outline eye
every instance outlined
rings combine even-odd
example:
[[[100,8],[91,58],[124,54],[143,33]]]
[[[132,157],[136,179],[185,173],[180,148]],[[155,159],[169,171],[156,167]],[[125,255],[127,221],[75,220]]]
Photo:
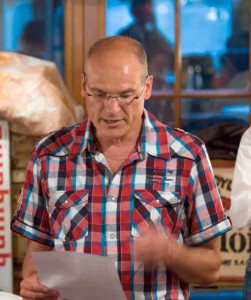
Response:
[[[99,92],[95,92],[94,95],[95,97],[102,98],[106,98],[106,94],[104,93]]]
[[[119,98],[124,99],[128,99],[133,96],[132,95],[131,93],[129,94],[121,94],[120,93]]]

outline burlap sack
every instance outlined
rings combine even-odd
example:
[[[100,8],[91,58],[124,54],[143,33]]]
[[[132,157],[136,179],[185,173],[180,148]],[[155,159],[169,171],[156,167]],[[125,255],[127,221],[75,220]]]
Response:
[[[0,52],[0,118],[8,120],[10,124],[10,130],[16,133],[21,134],[35,136],[40,136],[57,129],[63,126],[67,126],[73,124],[78,121],[75,111],[75,103],[68,92],[55,64],[55,63],[16,53],[4,52]]]

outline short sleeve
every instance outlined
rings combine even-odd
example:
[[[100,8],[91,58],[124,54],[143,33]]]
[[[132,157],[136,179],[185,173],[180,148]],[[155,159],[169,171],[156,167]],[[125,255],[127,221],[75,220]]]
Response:
[[[205,146],[201,145],[201,150],[197,155],[192,168],[189,180],[188,193],[187,197],[189,202],[189,218],[187,218],[187,227],[184,239],[185,243],[192,245],[200,244],[218,236],[231,229],[231,225],[225,213],[217,186],[215,180],[211,164]]]
[[[17,208],[14,214],[13,218],[11,222],[11,229],[16,232],[21,234],[24,236],[40,243],[53,246],[53,242],[52,237],[50,231],[49,220],[47,211],[46,206],[46,199],[45,188],[43,188],[43,179],[39,156],[37,154],[36,147],[32,154],[27,168],[24,185],[17,204]]]

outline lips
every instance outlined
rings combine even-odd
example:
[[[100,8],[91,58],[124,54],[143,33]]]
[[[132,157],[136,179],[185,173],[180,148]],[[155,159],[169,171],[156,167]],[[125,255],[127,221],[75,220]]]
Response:
[[[113,124],[117,123],[121,121],[120,119],[112,120],[114,119],[104,119],[102,120],[108,124]]]

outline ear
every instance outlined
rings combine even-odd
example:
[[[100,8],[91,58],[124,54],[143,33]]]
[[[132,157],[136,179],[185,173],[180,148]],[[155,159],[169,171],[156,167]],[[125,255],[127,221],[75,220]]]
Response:
[[[151,97],[152,91],[153,80],[153,76],[151,75],[149,75],[147,80],[146,87],[145,96],[145,100],[147,100]]]
[[[86,96],[86,89],[85,80],[85,76],[84,72],[81,72],[81,96],[84,97]]]

